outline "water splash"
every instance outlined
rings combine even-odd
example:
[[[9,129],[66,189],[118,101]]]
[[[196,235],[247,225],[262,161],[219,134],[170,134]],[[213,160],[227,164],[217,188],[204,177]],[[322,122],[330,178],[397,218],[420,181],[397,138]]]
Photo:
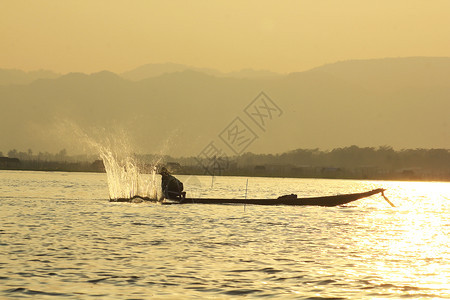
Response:
[[[110,199],[126,198],[130,199],[136,196],[144,197],[156,200],[160,198],[161,192],[158,184],[159,182],[156,170],[156,166],[152,166],[149,174],[143,174],[141,168],[142,164],[132,155],[119,155],[107,147],[100,146],[98,150],[105,167],[107,178]]]
[[[161,162],[161,158],[154,160],[151,164],[145,165],[132,151],[133,148],[128,136],[124,130],[108,130],[96,128],[91,130],[89,135],[85,130],[81,129],[78,125],[66,120],[62,124],[66,132],[70,132],[79,138],[84,146],[96,152],[102,160],[106,171],[109,194],[110,199],[117,199],[122,198],[129,199],[138,196],[156,200],[162,198],[162,193],[160,185],[160,179],[157,175],[156,166]]]

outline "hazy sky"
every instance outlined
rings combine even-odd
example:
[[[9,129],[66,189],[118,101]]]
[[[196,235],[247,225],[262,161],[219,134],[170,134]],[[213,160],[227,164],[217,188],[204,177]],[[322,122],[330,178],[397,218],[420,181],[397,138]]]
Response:
[[[214,68],[226,72],[244,68],[267,69],[279,72],[300,71],[323,64],[342,60],[372,58],[416,56],[450,56],[450,0],[388,0],[366,1],[362,0],[260,1],[215,1],[85,0],[0,0],[0,68],[16,68],[25,70],[48,69],[63,73],[77,71],[90,73],[106,69],[115,72],[123,72],[147,63],[173,62],[202,67]]]

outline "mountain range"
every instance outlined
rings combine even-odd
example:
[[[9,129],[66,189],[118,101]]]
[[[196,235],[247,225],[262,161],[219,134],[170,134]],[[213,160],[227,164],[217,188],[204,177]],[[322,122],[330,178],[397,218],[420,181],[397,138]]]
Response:
[[[4,152],[12,149],[56,152],[65,147],[71,152],[82,151],[83,143],[75,131],[83,131],[95,140],[110,136],[112,140],[121,140],[125,136],[130,139],[127,143],[135,152],[177,155],[198,155],[211,141],[228,155],[235,154],[222,138],[238,119],[253,133],[253,141],[243,150],[258,153],[277,153],[300,148],[315,148],[328,149],[350,145],[367,146],[389,145],[398,148],[450,148],[450,58],[412,57],[345,61],[326,65],[302,72],[280,74],[268,71],[245,70],[231,73],[224,73],[210,69],[194,68],[176,64],[149,64],[121,74],[105,71],[93,74],[71,73],[62,75],[47,71],[32,72],[28,73],[16,70],[0,70],[0,128],[0,150]],[[279,110],[272,118],[266,118],[263,129],[244,111],[262,91]],[[77,129],[66,124],[74,124]]]
[[[119,74],[118,75],[125,79],[133,81],[138,81],[149,78],[157,77],[166,74],[191,70],[213,76],[220,77],[247,78],[269,78],[279,76],[281,74],[266,70],[262,70],[244,69],[237,71],[226,73],[214,69],[204,68],[199,68],[182,64],[168,63],[161,63],[159,64],[147,64]],[[28,84],[39,79],[54,79],[65,75],[47,70],[42,70],[27,72],[15,69],[0,69],[0,86],[4,85],[21,84]]]

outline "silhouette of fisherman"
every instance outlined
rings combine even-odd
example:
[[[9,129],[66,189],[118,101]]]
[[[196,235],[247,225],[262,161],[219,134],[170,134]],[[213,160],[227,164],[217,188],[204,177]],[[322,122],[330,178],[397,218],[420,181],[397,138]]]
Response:
[[[159,173],[162,177],[162,180],[161,185],[163,194],[166,199],[177,200],[181,201],[186,198],[185,197],[186,194],[187,193],[183,192],[184,186],[183,188],[183,183],[169,173],[169,171],[164,167],[162,167]]]

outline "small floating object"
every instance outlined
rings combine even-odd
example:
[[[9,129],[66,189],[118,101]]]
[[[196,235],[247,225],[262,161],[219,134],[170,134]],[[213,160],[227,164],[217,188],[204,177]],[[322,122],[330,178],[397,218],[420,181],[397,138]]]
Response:
[[[145,201],[147,201],[139,197],[133,197],[130,202],[133,203],[141,203]]]

